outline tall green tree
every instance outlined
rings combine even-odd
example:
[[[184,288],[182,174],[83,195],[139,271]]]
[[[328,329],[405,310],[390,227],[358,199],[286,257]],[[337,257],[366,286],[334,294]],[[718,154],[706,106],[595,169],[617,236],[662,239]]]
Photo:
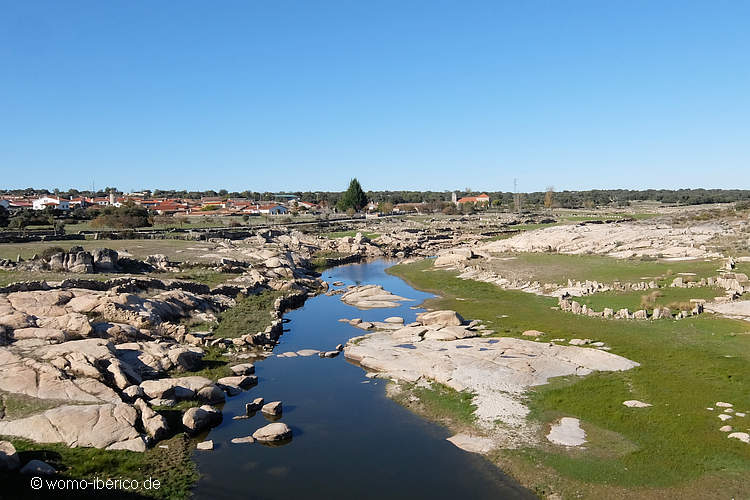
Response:
[[[368,202],[367,197],[360,184],[356,178],[353,178],[350,182],[347,191],[346,190],[337,204],[337,209],[340,211],[346,211],[350,209],[357,211],[361,210]]]

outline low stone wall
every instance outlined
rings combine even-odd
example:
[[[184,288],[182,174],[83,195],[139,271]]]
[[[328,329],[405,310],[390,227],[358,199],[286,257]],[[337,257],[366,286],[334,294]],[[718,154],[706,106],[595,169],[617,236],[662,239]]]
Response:
[[[583,304],[568,298],[560,298],[558,302],[561,310],[574,314],[593,317],[599,317],[607,319],[679,319],[703,313],[705,300],[701,299],[695,299],[690,301],[694,303],[694,307],[690,310],[683,310],[674,315],[669,307],[654,308],[650,315],[644,308],[631,313],[627,308],[620,309],[616,311],[612,308],[606,308],[602,311],[596,311]]]
[[[16,232],[10,233],[4,232],[0,232],[0,243],[15,243],[65,241],[85,240],[85,235],[79,234],[64,234],[56,235],[53,233],[35,234],[25,234]]]

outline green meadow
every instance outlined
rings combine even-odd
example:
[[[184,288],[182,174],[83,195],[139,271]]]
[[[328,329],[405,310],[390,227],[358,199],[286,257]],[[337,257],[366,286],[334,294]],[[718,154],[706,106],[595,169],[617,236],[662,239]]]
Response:
[[[532,420],[539,423],[543,433],[548,423],[564,415],[579,418],[589,440],[583,448],[573,450],[546,444],[514,450],[500,450],[492,457],[501,468],[544,497],[553,491],[567,498],[750,498],[750,447],[718,430],[723,424],[717,417],[717,411],[706,410],[718,401],[733,402],[737,411],[750,411],[750,324],[741,321],[718,318],[707,314],[682,320],[641,321],[580,317],[554,309],[556,299],[498,288],[490,284],[458,279],[453,272],[433,270],[431,260],[391,267],[389,272],[408,281],[414,287],[440,295],[428,301],[427,307],[456,310],[467,319],[480,319],[498,335],[519,337],[524,330],[535,329],[546,333],[540,340],[582,338],[605,342],[612,352],[640,363],[640,367],[625,372],[596,373],[583,377],[562,377],[527,393]],[[580,279],[592,275],[601,280],[663,274],[666,263],[617,261],[610,271],[599,257],[564,258],[577,264],[576,274]],[[518,257],[529,265],[534,259],[539,267],[538,274],[563,277],[556,263],[552,270],[545,270],[541,261],[554,256],[532,254]],[[750,416],[728,420],[736,431],[749,431]],[[621,297],[601,295],[602,302],[617,298],[624,305],[640,299],[639,293]],[[621,402],[634,398],[654,405],[648,408],[626,408]],[[681,290],[665,290],[664,300],[682,300]],[[712,289],[686,289],[690,297],[717,293]],[[716,263],[702,265],[703,272],[716,268]],[[465,412],[458,412],[457,421],[465,420]]]

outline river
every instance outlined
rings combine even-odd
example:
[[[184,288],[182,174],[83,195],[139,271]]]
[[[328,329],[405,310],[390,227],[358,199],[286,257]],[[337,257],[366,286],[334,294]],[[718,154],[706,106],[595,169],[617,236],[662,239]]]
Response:
[[[221,425],[211,430],[206,439],[214,440],[215,450],[194,453],[201,477],[194,490],[195,497],[201,499],[342,499],[530,499],[535,497],[480,456],[460,450],[444,439],[452,434],[446,428],[421,418],[387,398],[385,394],[386,381],[366,378],[363,369],[349,362],[341,355],[332,359],[313,357],[280,358],[275,356],[255,363],[259,385],[228,400],[223,409],[224,419]],[[322,276],[330,283],[340,281],[346,284],[380,284],[388,291],[414,300],[399,307],[361,311],[340,301],[340,296],[319,296],[308,300],[303,307],[285,314],[288,323],[274,354],[303,349],[333,350],[335,346],[364,332],[337,319],[360,317],[366,320],[380,321],[389,316],[401,316],[410,323],[420,311],[411,308],[430,296],[411,287],[402,280],[384,272],[393,262],[379,261],[341,266],[327,270]],[[248,419],[234,421],[231,416],[244,414],[244,404],[258,397],[283,401],[283,421],[293,429],[293,440],[284,446],[272,447],[255,444],[230,444],[231,438],[249,435],[268,422],[260,412]]]

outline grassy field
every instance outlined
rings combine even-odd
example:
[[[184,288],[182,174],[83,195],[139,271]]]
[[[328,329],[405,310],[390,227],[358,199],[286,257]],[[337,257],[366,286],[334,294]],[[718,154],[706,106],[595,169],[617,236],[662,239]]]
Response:
[[[94,240],[47,242],[7,243],[0,244],[0,258],[15,260],[19,253],[23,259],[29,259],[36,254],[40,254],[46,249],[52,247],[59,247],[68,250],[74,246],[79,246],[88,251],[98,248],[108,248],[131,255],[136,258],[143,258],[153,254],[163,254],[175,260],[195,260],[212,250],[216,246],[205,242],[189,240],[161,239],[135,239],[133,240]]]
[[[271,324],[270,312],[276,299],[284,294],[283,292],[268,290],[256,295],[250,295],[246,297],[239,297],[236,306],[220,314],[218,324],[212,333],[218,337],[232,338],[254,333],[261,332]]]
[[[527,396],[533,419],[544,424],[564,415],[580,418],[590,440],[584,448],[571,450],[548,445],[498,452],[493,458],[501,468],[541,495],[557,492],[566,498],[750,498],[750,445],[731,439],[717,429],[722,425],[715,411],[705,410],[717,401],[733,402],[738,411],[750,411],[750,324],[706,315],[679,321],[637,322],[575,316],[551,309],[556,300],[501,288],[489,284],[457,279],[453,273],[433,270],[429,261],[394,266],[390,272],[407,280],[415,287],[441,295],[427,304],[431,307],[457,310],[468,319],[480,319],[501,335],[518,337],[523,330],[536,329],[546,333],[542,340],[554,338],[589,338],[607,343],[614,353],[639,362],[642,366],[622,373],[597,373],[584,377],[559,378],[535,389]],[[655,274],[651,263],[633,262],[627,269],[631,276]],[[629,409],[621,404],[626,399],[637,399],[653,404],[651,408]],[[737,432],[750,429],[750,417],[729,420]]]
[[[5,438],[13,443],[22,462],[37,459],[47,462],[59,472],[59,479],[127,479],[139,481],[140,486],[147,479],[158,480],[160,484],[158,488],[140,488],[135,492],[113,491],[97,492],[106,498],[152,498],[174,500],[180,500],[190,496],[190,489],[199,476],[190,457],[195,442],[183,434],[179,434],[159,444],[168,448],[154,447],[142,453],[126,451],[109,451],[92,448],[69,448],[62,444],[40,444],[21,439]],[[1,497],[9,499],[18,498],[72,498],[78,496],[89,497],[81,492],[63,495],[49,491],[45,488],[34,492],[29,485],[30,476],[0,471],[0,480],[2,484]],[[93,491],[93,487],[87,489]]]
[[[655,307],[670,307],[672,311],[692,309],[693,305],[689,304],[691,299],[703,299],[710,300],[725,295],[725,290],[717,288],[702,287],[698,288],[664,288],[652,291],[616,292],[605,292],[583,297],[576,297],[573,299],[597,311],[601,311],[606,307],[616,310],[627,307],[631,312],[640,309],[646,309],[650,311]]]
[[[355,237],[357,233],[361,233],[364,236],[369,239],[376,239],[381,235],[378,233],[370,232],[354,230],[348,231],[341,231],[325,233],[321,235],[331,239],[346,237]]]
[[[111,278],[115,278],[132,275],[128,274],[101,273],[91,274],[80,274],[30,271],[20,271],[0,270],[0,286],[5,286],[13,282],[45,280],[49,282],[60,281],[71,278],[86,279],[104,281]],[[147,277],[161,279],[174,279],[192,281],[205,284],[211,287],[221,284],[240,275],[233,273],[223,273],[207,269],[191,269],[183,272],[165,273],[148,273]]]
[[[473,394],[465,391],[459,392],[443,384],[433,382],[430,387],[419,386],[413,383],[401,383],[395,388],[390,388],[388,392],[393,399],[402,405],[409,407],[433,420],[448,425],[468,428],[477,420],[473,412],[477,408],[472,402]]]
[[[516,253],[512,254],[494,254],[495,258],[488,263],[487,267],[504,277],[539,281],[543,283],[551,283],[566,284],[568,279],[582,281],[586,279],[609,283],[616,281],[627,282],[656,281],[662,284],[668,284],[682,273],[695,273],[695,276],[682,276],[687,281],[716,276],[723,262],[716,260],[668,261],[663,260],[617,259],[611,257],[594,255],[572,255],[548,253]],[[750,265],[746,263],[739,263],[737,272],[750,272]]]

